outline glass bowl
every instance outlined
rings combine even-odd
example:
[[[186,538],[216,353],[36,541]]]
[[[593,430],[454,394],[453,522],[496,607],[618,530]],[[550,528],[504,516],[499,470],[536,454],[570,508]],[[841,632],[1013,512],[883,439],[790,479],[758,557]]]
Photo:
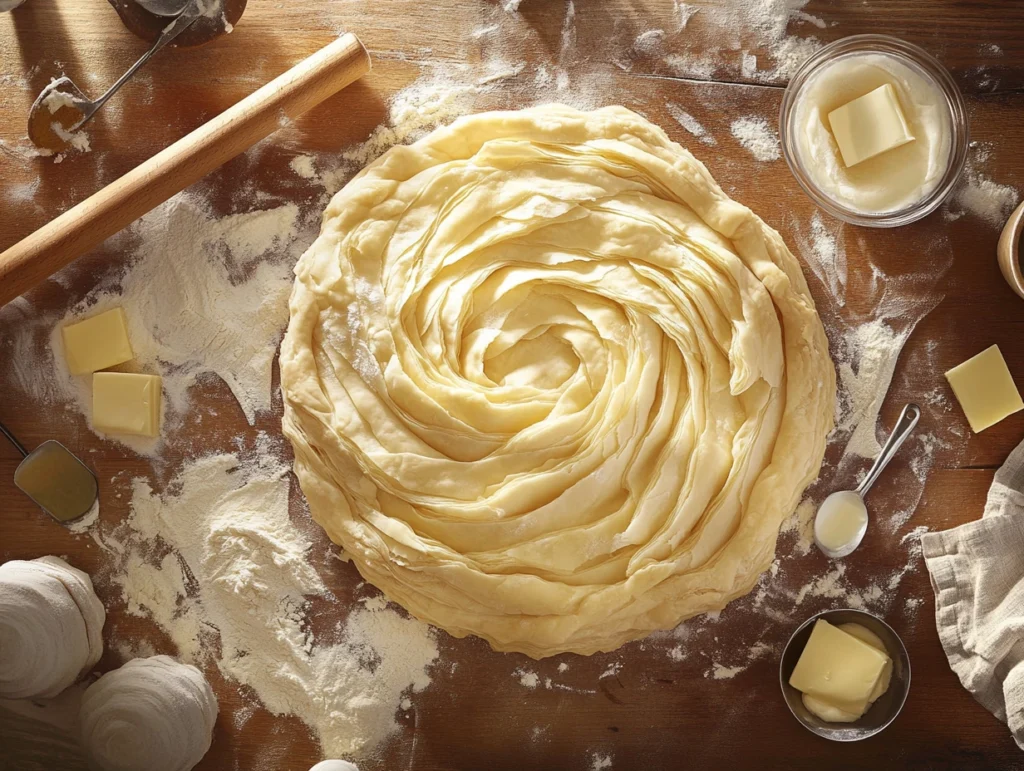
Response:
[[[895,227],[919,220],[937,209],[954,189],[964,169],[969,145],[969,128],[963,97],[949,73],[935,58],[917,46],[887,35],[865,34],[843,38],[822,48],[804,62],[790,81],[783,98],[780,114],[780,133],[783,155],[796,180],[816,205],[833,216],[852,224],[880,228]],[[945,172],[937,184],[926,196],[901,209],[876,213],[860,211],[838,201],[817,185],[805,168],[796,146],[795,108],[806,85],[816,74],[840,58],[858,54],[880,54],[894,57],[934,84],[945,98],[949,113],[952,134]]]

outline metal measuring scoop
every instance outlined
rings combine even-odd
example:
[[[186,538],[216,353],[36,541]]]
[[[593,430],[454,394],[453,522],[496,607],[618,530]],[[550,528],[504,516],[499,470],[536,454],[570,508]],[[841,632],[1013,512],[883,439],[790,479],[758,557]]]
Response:
[[[855,490],[835,492],[823,501],[816,514],[814,524],[814,540],[819,549],[827,556],[834,559],[848,556],[860,545],[866,532],[868,521],[868,512],[863,498],[916,426],[921,416],[921,411],[918,405],[912,403],[905,406],[894,428],[873,465]]]
[[[170,8],[170,3],[185,4],[171,23],[164,28],[152,47],[98,99],[91,101],[71,79],[65,76],[54,80],[40,93],[30,109],[28,132],[29,138],[36,146],[56,152],[62,152],[75,144],[75,134],[106,102],[125,83],[157,52],[173,40],[201,16],[199,0],[146,0],[157,5]]]
[[[16,486],[55,519],[63,523],[82,517],[90,511],[98,497],[98,485],[96,477],[84,463],[57,441],[48,440],[29,453],[6,427],[0,424],[0,431],[24,457],[13,476]]]

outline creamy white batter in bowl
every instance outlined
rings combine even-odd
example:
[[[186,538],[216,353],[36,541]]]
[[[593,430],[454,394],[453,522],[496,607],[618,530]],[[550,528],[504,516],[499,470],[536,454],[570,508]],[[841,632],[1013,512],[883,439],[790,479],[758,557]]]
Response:
[[[846,222],[873,227],[893,227],[918,220],[935,210],[953,189],[963,169],[969,141],[965,105],[956,84],[942,65],[921,48],[886,35],[857,35],[839,40],[821,49],[801,66],[785,92],[779,122],[784,156],[799,184],[822,209]],[[843,163],[828,124],[829,112],[888,82],[896,91],[916,140],[848,168]]]

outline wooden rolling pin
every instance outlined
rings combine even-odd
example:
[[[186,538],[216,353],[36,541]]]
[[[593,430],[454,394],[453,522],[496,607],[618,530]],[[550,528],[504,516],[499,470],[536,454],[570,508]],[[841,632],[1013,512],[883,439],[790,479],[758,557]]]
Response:
[[[369,54],[355,35],[345,34],[230,108],[0,254],[0,307],[25,292],[160,204],[279,129],[282,115],[294,119],[361,77],[370,70]]]

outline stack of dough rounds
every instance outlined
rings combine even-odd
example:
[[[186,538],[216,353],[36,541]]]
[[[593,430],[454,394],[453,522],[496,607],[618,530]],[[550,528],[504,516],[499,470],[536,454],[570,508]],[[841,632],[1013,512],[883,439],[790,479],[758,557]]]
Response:
[[[92,761],[105,771],[187,771],[195,766],[209,750],[218,709],[216,697],[202,673],[194,667],[182,664],[167,656],[159,656],[131,660],[119,669],[105,674],[87,689],[82,699],[80,718],[83,747]]]
[[[647,120],[619,106],[584,113],[561,105],[465,117],[410,146],[392,148],[336,195],[325,213],[321,235],[297,265],[289,326],[280,357],[286,430],[295,450],[296,471],[315,518],[352,558],[362,575],[411,612],[457,636],[480,635],[498,649],[542,656],[603,651],[723,605],[750,590],[773,558],[778,529],[820,467],[834,408],[835,376],[824,333],[799,266],[777,232],[723,192],[704,166]]]
[[[47,556],[30,561],[15,560],[0,565],[0,697],[12,699],[53,697],[75,682],[97,663],[103,651],[102,630],[105,619],[105,611],[87,574],[72,567],[58,557]]]

